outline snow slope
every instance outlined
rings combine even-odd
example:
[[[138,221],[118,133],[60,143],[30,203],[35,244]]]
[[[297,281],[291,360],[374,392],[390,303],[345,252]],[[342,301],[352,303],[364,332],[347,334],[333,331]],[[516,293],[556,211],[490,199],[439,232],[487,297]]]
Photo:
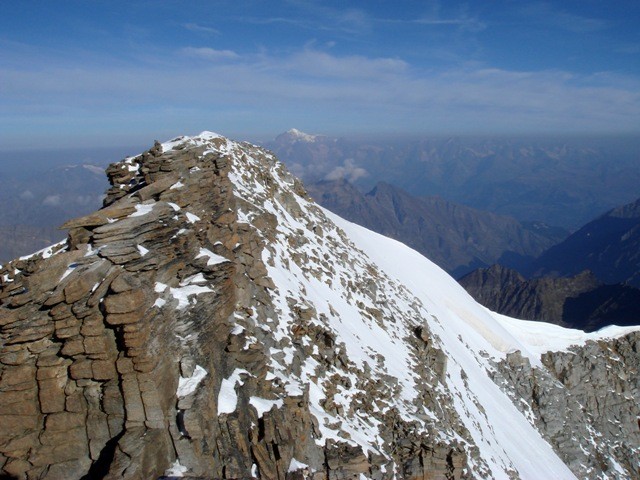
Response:
[[[509,399],[489,378],[486,372],[490,366],[481,352],[488,352],[493,359],[502,358],[506,353],[518,350],[528,352],[527,345],[514,336],[493,314],[475,302],[458,283],[444,271],[417,252],[399,242],[379,235],[329,213],[325,212],[381,269],[398,280],[423,302],[430,314],[430,327],[441,339],[448,358],[448,386],[459,400],[456,407],[485,459],[490,459],[489,465],[496,478],[500,478],[503,471],[516,470],[522,478],[575,478],[549,445],[516,408]],[[539,356],[530,353],[530,358],[539,364]],[[484,407],[485,416],[479,410],[476,401]],[[463,381],[462,370],[466,374],[467,384]]]

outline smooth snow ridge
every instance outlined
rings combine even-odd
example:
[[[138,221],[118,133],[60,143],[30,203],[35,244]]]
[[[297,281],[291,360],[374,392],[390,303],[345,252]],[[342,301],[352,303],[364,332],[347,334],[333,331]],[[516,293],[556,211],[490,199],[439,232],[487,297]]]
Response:
[[[489,354],[492,359],[502,359],[506,353],[520,350],[540,365],[539,357],[531,353],[528,348],[508,331],[492,313],[476,303],[455,281],[436,265],[401,243],[381,236],[326,212],[384,271],[397,278],[425,303],[431,315],[429,325],[440,338],[448,359],[447,386],[453,393],[457,410],[496,478],[508,478],[509,469],[517,471],[522,478],[576,478],[557,456],[551,447],[516,408],[505,394],[489,379],[487,372],[491,367],[487,358],[480,353]]]

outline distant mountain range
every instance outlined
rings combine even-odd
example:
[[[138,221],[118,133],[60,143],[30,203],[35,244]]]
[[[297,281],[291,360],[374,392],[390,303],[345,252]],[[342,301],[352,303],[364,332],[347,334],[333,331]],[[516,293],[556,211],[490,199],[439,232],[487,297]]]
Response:
[[[520,318],[544,320],[566,326],[588,330],[594,330],[606,325],[631,325],[640,323],[640,243],[640,199],[614,209],[590,222],[563,241],[550,248],[523,270],[534,278],[530,280],[516,272],[497,265],[487,269],[477,270],[458,280],[476,300],[494,311]]]
[[[306,179],[310,194],[323,206],[356,223],[402,241],[426,255],[458,279],[477,300],[493,310],[511,316],[545,321],[590,330],[609,324],[638,324],[640,315],[640,279],[640,199],[640,175],[637,139],[618,140],[616,148],[605,139],[596,140],[455,138],[399,140],[348,140],[308,134],[292,129],[268,144],[298,175]],[[579,229],[569,237],[564,229],[549,227],[547,223]],[[629,202],[591,220],[607,208]],[[539,218],[549,223],[530,221]]]
[[[529,261],[566,236],[566,232],[539,224],[524,225],[512,218],[491,213],[452,203],[439,197],[415,197],[388,183],[380,182],[369,192],[364,194],[344,179],[320,181],[307,186],[310,195],[323,206],[345,218],[384,235],[401,241],[422,253],[457,278],[477,268],[497,263],[518,267]]]
[[[499,214],[512,216],[521,221],[538,221],[574,230],[609,209],[640,197],[640,138],[624,138],[554,138],[445,137],[417,138],[338,138],[309,134],[293,129],[264,144],[308,184],[327,179],[345,178],[364,191],[368,191],[380,181],[388,182],[415,196],[438,195],[450,201]]]

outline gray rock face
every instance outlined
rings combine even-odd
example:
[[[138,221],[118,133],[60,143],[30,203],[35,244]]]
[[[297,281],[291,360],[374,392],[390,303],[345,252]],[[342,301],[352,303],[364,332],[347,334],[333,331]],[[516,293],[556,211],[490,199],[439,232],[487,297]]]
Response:
[[[506,360],[498,365],[493,377],[508,393],[536,427],[541,431],[565,462],[579,478],[602,478],[606,476],[616,478],[640,478],[640,408],[637,401],[624,401],[638,398],[640,391],[639,359],[640,345],[640,335],[636,332],[622,338],[608,342],[589,342],[581,348],[575,347],[566,352],[548,352],[541,357],[545,370],[532,368],[531,364],[517,352],[508,355]]]
[[[102,210],[68,222],[69,240],[35,255],[6,264],[0,271],[0,469],[3,475],[29,479],[96,478],[148,479],[181,472],[196,478],[329,479],[442,479],[520,477],[528,466],[509,444],[492,451],[501,434],[491,427],[498,415],[517,419],[525,437],[538,446],[545,458],[530,461],[567,479],[572,475],[548,444],[576,474],[600,478],[618,462],[622,473],[637,474],[637,466],[621,455],[638,453],[638,437],[626,425],[640,404],[637,385],[638,343],[636,334],[576,350],[585,366],[576,367],[570,354],[550,354],[540,367],[506,368],[493,331],[475,330],[472,323],[493,321],[435,266],[433,287],[453,291],[451,305],[438,305],[386,272],[352,241],[330,216],[311,202],[300,183],[267,151],[204,132],[201,136],[180,138],[113,165],[107,171],[112,185]],[[542,404],[557,402],[569,409],[566,418],[580,418],[579,403],[593,415],[586,433],[607,444],[594,450],[608,456],[606,462],[581,464],[581,439],[574,440],[549,406],[527,425],[505,394],[487,377],[491,374],[509,396],[521,391]],[[554,379],[552,397],[526,392],[532,378]],[[593,377],[590,362],[611,363],[612,370]],[[597,387],[593,394],[577,386],[587,380]],[[610,418],[626,426],[609,425]]]

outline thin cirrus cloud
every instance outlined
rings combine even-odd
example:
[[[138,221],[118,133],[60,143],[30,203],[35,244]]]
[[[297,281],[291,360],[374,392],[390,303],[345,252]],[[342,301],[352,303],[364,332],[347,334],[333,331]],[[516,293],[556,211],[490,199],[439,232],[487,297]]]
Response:
[[[288,71],[306,76],[314,76],[318,78],[379,78],[394,75],[407,71],[408,65],[405,61],[395,58],[370,58],[359,55],[338,56],[316,49],[306,48],[283,60],[270,59],[270,63],[282,65]]]
[[[181,25],[186,29],[192,32],[201,33],[209,35],[220,35],[221,33],[220,31],[214,28],[198,24],[199,23],[186,23]]]
[[[207,47],[185,47],[180,51],[187,57],[197,58],[210,61],[227,60],[231,60],[239,58],[239,55],[235,52],[231,50],[219,50]]]
[[[363,10],[354,8],[343,9],[335,9],[320,3],[294,1],[290,2],[295,9],[283,15],[261,16],[248,16],[236,17],[234,20],[244,23],[260,25],[280,24],[287,25],[309,31],[324,32],[328,31],[357,36],[366,33],[370,33],[374,25],[380,21]]]

